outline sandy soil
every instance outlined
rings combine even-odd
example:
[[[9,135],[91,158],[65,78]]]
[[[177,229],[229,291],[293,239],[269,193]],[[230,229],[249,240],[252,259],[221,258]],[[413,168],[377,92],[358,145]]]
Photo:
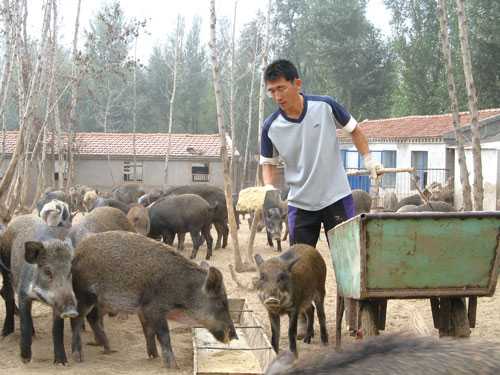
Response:
[[[127,320],[119,317],[105,319],[105,325],[112,347],[118,352],[105,356],[100,348],[89,346],[84,346],[84,363],[75,363],[70,357],[70,330],[67,322],[65,341],[69,362],[67,366],[53,366],[53,361],[51,333],[51,310],[40,304],[34,304],[33,310],[36,333],[32,347],[33,361],[25,366],[19,358],[19,329],[17,320],[15,333],[0,341],[0,367],[2,374],[94,374],[162,374],[166,372],[161,359],[152,360],[147,358],[143,333],[138,319],[134,316],[129,316]],[[386,330],[383,334],[398,332],[411,332],[415,334],[437,335],[437,331],[433,328],[429,302],[425,300],[392,300],[388,305]],[[232,248],[214,251],[212,263],[224,272],[225,284],[229,297],[245,297],[250,308],[254,310],[270,336],[269,320],[255,293],[251,293],[238,288],[229,275],[228,265],[232,262]],[[496,295],[492,298],[480,298],[478,304],[477,325],[471,336],[484,337],[500,344],[500,325],[499,321],[500,301],[499,284]],[[192,374],[193,356],[191,331],[188,327],[171,324],[171,336],[175,355],[180,369],[168,371],[177,374]],[[335,280],[326,240],[323,235],[318,246],[326,261],[328,268],[326,310],[331,349],[335,340]],[[273,249],[267,246],[265,233],[257,233],[255,251],[267,258],[276,254]],[[310,345],[299,342],[299,353],[304,356],[320,347],[319,340],[319,329],[316,322],[316,335]],[[247,226],[243,225],[239,233],[239,241],[242,249],[246,249],[249,232]],[[281,348],[287,348],[287,319],[282,317]],[[240,275],[241,281],[250,282],[253,272]],[[2,325],[5,314],[4,304],[0,303],[0,321]],[[88,331],[83,334],[84,342],[92,341],[92,334]],[[343,329],[343,343],[354,340]],[[200,259],[206,255],[203,247],[197,255]],[[189,243],[184,254],[190,254]]]

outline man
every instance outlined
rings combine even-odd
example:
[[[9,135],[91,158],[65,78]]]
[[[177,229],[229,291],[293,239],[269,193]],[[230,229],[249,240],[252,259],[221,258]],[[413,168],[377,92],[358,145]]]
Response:
[[[267,93],[280,108],[265,120],[261,136],[261,158],[263,181],[265,185],[274,185],[276,168],[280,156],[285,164],[285,180],[290,188],[288,196],[288,216],[290,244],[303,243],[316,247],[322,223],[326,232],[341,222],[354,216],[354,204],[346,173],[343,166],[335,128],[341,128],[350,134],[354,145],[363,157],[364,165],[374,179],[377,175],[377,170],[382,167],[370,154],[367,140],[354,117],[331,97],[305,95],[301,93],[301,81],[294,65],[286,60],[278,60],[271,63],[265,70],[265,80]]]

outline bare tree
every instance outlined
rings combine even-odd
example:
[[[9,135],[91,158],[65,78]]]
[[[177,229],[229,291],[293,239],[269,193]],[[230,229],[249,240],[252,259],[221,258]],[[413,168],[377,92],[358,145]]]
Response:
[[[234,9],[232,27],[231,46],[230,69],[230,78],[229,87],[230,91],[229,100],[229,110],[230,124],[232,145],[231,150],[230,168],[233,184],[236,184],[236,173],[235,150],[236,141],[235,126],[235,114],[234,110],[235,94],[235,79],[234,75],[235,65],[235,44],[236,26],[236,22],[237,8],[238,0],[234,0]]]
[[[264,107],[265,85],[265,76],[264,78],[265,69],[268,63],[268,58],[270,41],[272,4],[272,0],[268,0],[268,8],[266,14],[266,27],[264,36],[263,49],[261,53],[261,71],[259,95],[258,127],[259,125],[257,148],[258,152],[260,152],[260,137],[262,130],[262,124],[264,120]],[[257,230],[257,224],[260,219],[262,211],[261,210],[257,210],[254,215],[251,227],[251,232],[248,243],[247,252],[247,256],[250,260],[253,256],[253,250],[256,228]],[[263,183],[260,171],[260,163],[257,164],[255,182],[257,186],[261,186]]]
[[[479,119],[476,88],[473,77],[471,57],[468,36],[469,32],[468,23],[465,12],[464,0],[456,0],[460,41],[462,58],[467,91],[468,95],[468,103],[471,116],[472,150],[474,169],[474,183],[473,187],[474,209],[480,212],[483,208],[483,183],[482,170],[481,151],[480,134],[478,120]]]
[[[51,17],[54,11],[54,1],[48,0],[44,4],[44,17],[42,27],[42,37],[38,51],[36,66],[32,74],[32,78],[30,86],[31,104],[31,110],[36,121],[29,123],[29,132],[30,136],[26,137],[25,144],[24,162],[18,170],[18,176],[22,176],[20,185],[21,191],[20,208],[22,212],[29,212],[30,194],[31,180],[32,173],[36,170],[38,166],[30,156],[39,154],[38,142],[34,141],[40,139],[44,131],[44,123],[35,117],[39,107],[43,101],[43,94],[47,85],[48,78],[51,74],[51,57],[53,50],[52,43],[56,43],[54,39],[55,35],[50,36],[51,30],[51,19],[55,24],[56,19]],[[27,45],[27,39],[23,42]],[[53,31],[57,29],[56,24]]]
[[[167,151],[165,156],[164,175],[164,187],[167,188],[168,176],[168,165],[171,148],[171,141],[173,121],[174,109],[175,97],[176,93],[177,81],[178,69],[182,50],[184,30],[184,20],[179,14],[177,18],[176,35],[174,58],[174,65],[172,69],[172,80],[173,80],[171,93],[169,103],[169,112],[168,135],[168,140]],[[167,82],[168,85],[168,79]]]
[[[210,39],[209,46],[211,50],[211,55],[213,79],[216,103],[217,120],[221,145],[221,156],[223,161],[224,181],[224,185],[230,230],[233,246],[235,266],[237,272],[242,272],[256,269],[250,265],[250,260],[244,263],[242,261],[238,240],[236,224],[233,207],[232,194],[232,185],[227,151],[226,132],[224,122],[222,105],[223,101],[221,88],[220,73],[220,67],[218,59],[218,55],[216,39],[216,23],[215,0],[210,0]]]
[[[270,42],[270,37],[272,5],[272,0],[268,0],[268,8],[266,14],[266,25],[264,37],[263,48],[261,55],[261,74],[258,105],[258,122],[259,126],[258,139],[258,150],[260,150],[260,136],[262,129],[262,124],[264,120],[264,111],[265,89],[264,71],[268,63],[268,58]],[[260,164],[258,164],[256,171],[256,186],[262,185],[262,180],[260,172]]]
[[[438,0],[438,10],[441,34],[441,46],[447,73],[448,91],[450,99],[453,118],[453,124],[455,131],[457,145],[458,161],[460,169],[460,179],[462,187],[462,191],[464,210],[467,211],[472,211],[471,190],[469,179],[469,175],[466,162],[464,147],[464,139],[463,134],[460,130],[460,121],[454,74],[451,52],[448,31],[449,29],[447,11],[447,5],[446,0]]]
[[[76,107],[78,100],[78,91],[83,73],[80,67],[80,54],[77,48],[80,20],[81,0],[77,0],[77,10],[75,20],[74,32],[73,36],[72,57],[71,98],[70,102],[68,128],[67,129],[67,150],[66,154],[67,176],[67,180],[65,186],[65,191],[68,192],[69,188],[73,183],[75,170],[74,161],[73,146],[75,137],[74,134],[76,127]],[[59,142],[58,151],[60,163],[62,164],[62,148]],[[60,135],[61,134],[61,130],[60,126],[56,126]]]
[[[14,20],[13,16],[12,7],[9,0],[4,0],[2,12],[4,17],[3,16],[4,34],[5,35],[4,42],[4,53],[2,73],[0,85],[0,117],[4,117],[11,79],[13,64],[15,57],[16,48],[15,27],[13,24]]]
[[[255,36],[255,42],[254,55],[251,70],[251,78],[249,95],[248,112],[247,134],[246,139],[244,155],[243,169],[242,176],[242,180],[240,189],[243,188],[247,177],[247,171],[249,160],[249,149],[252,126],[253,103],[253,99],[255,82],[255,73],[257,64],[258,50],[258,44],[259,38],[257,34]]]
[[[52,113],[54,106],[57,106],[57,102],[55,96],[55,84],[56,72],[57,30],[58,26],[57,21],[57,3],[55,0],[51,0],[52,14],[52,33],[49,40],[49,51],[47,55],[46,66],[48,67],[47,71],[50,75],[46,89],[46,99],[47,97],[44,121],[42,126],[32,153],[30,163],[33,163],[34,159],[38,159],[37,170],[38,174],[36,190],[29,212],[34,209],[37,200],[40,195],[46,188],[46,159],[48,136],[48,125],[51,115],[55,118]],[[41,139],[41,147],[38,145]]]
[[[134,181],[138,181],[137,170],[137,163],[136,140],[136,127],[137,105],[137,53],[138,35],[135,39],[134,50],[134,59],[133,82],[133,122],[133,130],[132,128],[133,133],[132,138],[133,142],[133,171]]]

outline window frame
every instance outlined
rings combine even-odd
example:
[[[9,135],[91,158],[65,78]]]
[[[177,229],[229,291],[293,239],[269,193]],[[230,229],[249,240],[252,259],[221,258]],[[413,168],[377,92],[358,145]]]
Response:
[[[136,172],[136,176],[133,176],[134,166],[134,160],[123,160],[122,170],[123,180],[125,182],[144,182],[144,165],[142,161],[137,160],[135,164]]]

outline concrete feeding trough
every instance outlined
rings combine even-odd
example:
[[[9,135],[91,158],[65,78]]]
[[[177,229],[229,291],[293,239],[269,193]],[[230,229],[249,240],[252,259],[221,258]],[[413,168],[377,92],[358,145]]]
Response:
[[[239,339],[233,340],[228,344],[224,344],[216,340],[207,329],[199,327],[192,328],[194,353],[193,374],[198,375],[208,375],[243,374],[248,375],[263,374],[276,355],[267,337],[261,324],[255,317],[252,310],[249,310],[246,304],[246,299],[229,299],[229,308]]]

